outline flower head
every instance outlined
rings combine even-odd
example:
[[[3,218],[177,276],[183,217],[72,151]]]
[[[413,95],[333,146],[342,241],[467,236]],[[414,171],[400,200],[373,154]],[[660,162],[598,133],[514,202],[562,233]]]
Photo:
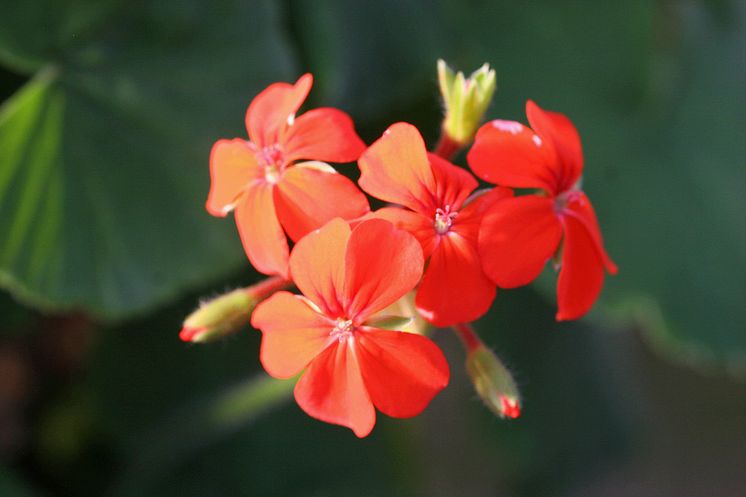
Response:
[[[477,250],[478,231],[483,210],[496,199],[510,195],[510,190],[498,188],[488,194],[471,196],[478,184],[470,173],[433,154],[428,154],[422,137],[414,126],[404,123],[398,123],[393,125],[360,156],[359,165],[362,173],[359,182],[362,189],[377,198],[403,206],[383,208],[370,215],[389,220],[417,237],[429,262],[415,300],[418,310],[437,327],[475,320],[487,311],[495,296],[495,286],[483,272]]]
[[[419,414],[436,394],[448,384],[449,370],[443,354],[431,340],[418,334],[382,329],[376,326],[374,315],[413,289],[421,277],[423,265],[422,251],[415,238],[386,221],[376,219],[363,221],[353,229],[342,219],[334,219],[322,228],[307,235],[297,243],[290,257],[290,273],[303,296],[280,291],[259,305],[252,316],[252,325],[263,332],[260,357],[265,370],[275,378],[290,378],[305,370],[295,387],[295,399],[305,412],[320,420],[349,427],[361,438],[369,434],[375,423],[375,408],[392,417],[410,417]]]
[[[289,250],[285,232],[294,241],[335,217],[355,218],[369,211],[367,200],[351,181],[323,162],[298,162],[302,160],[340,162],[355,161],[365,146],[356,133],[351,119],[344,112],[331,108],[314,109],[296,117],[296,113],[306,98],[312,84],[312,75],[306,74],[294,84],[276,83],[269,86],[252,101],[246,113],[246,123],[249,139],[221,139],[214,144],[210,158],[211,186],[206,205],[209,214],[223,217],[235,208],[235,219],[246,254],[257,270],[266,274],[275,274],[286,277]]]
[[[477,133],[474,144],[467,157],[470,166],[476,175],[488,182],[515,188],[541,189],[542,194],[511,197],[495,203],[486,212],[479,236],[479,248],[485,272],[498,286],[507,288],[525,285],[537,277],[548,260],[556,254],[561,255],[561,268],[557,286],[558,320],[575,319],[585,314],[591,307],[601,291],[605,269],[613,275],[618,270],[606,253],[595,213],[588,198],[578,187],[583,168],[583,155],[579,136],[575,127],[565,115],[543,110],[532,101],[527,101],[526,110],[531,129],[515,121],[494,120],[483,125]]]

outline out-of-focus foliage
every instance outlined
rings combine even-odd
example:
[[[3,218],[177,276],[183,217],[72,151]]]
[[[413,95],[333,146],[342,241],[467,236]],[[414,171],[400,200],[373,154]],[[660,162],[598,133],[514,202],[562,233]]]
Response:
[[[242,265],[245,259],[231,223],[211,219],[202,208],[209,183],[206,165],[211,143],[220,136],[243,136],[243,113],[252,95],[273,80],[291,78],[292,57],[281,30],[281,20],[273,4],[269,2],[118,2],[3,2],[0,12],[0,62],[33,78],[0,110],[0,282],[28,302],[48,308],[78,308],[98,316],[120,319],[178,296],[184,289],[211,281]]]
[[[734,3],[709,9],[706,4],[631,2],[614,4],[537,2],[519,7],[488,2],[369,2],[352,9],[335,0],[295,1],[281,9],[262,1],[247,7],[239,2],[138,4],[137,8],[111,3],[7,3],[0,21],[0,58],[10,67],[35,77],[4,106],[0,119],[0,224],[5,227],[0,247],[0,280],[30,302],[85,309],[93,314],[117,318],[146,309],[244,263],[229,223],[208,218],[201,208],[207,186],[206,157],[212,139],[241,134],[242,111],[253,94],[271,79],[293,79],[292,62],[299,57],[317,76],[317,100],[347,108],[373,139],[390,117],[432,116],[425,107],[435,107],[434,60],[438,55],[465,69],[489,60],[498,70],[499,92],[489,115],[524,120],[522,105],[528,97],[570,116],[582,131],[586,156],[585,187],[597,207],[609,249],[623,270],[610,282],[603,298],[608,307],[642,320],[657,338],[667,338],[691,358],[724,360],[735,367],[746,353],[746,319],[741,300],[746,293],[744,222],[739,192],[746,186],[740,167],[746,153],[743,88],[746,83],[744,9]],[[438,127],[428,121],[426,133]]]

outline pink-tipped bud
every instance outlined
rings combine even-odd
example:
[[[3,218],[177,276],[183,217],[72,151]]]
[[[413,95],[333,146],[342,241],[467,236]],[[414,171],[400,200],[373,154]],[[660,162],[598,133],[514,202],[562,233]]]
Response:
[[[509,418],[514,419],[519,417],[521,412],[520,407],[515,399],[508,398],[507,396],[503,395],[501,398],[501,402],[502,412],[505,417]]]
[[[250,287],[234,290],[202,303],[200,307],[187,317],[179,334],[179,338],[184,342],[202,343],[212,341],[236,332],[242,327],[250,322],[250,316],[257,304],[270,296],[277,290],[287,287],[290,283],[278,277],[273,277]]]
[[[521,412],[521,404],[520,395],[512,375],[496,355],[480,341],[478,345],[474,347],[468,352],[466,365],[468,373],[478,394],[486,406],[497,415],[503,418],[515,419],[519,417]]]

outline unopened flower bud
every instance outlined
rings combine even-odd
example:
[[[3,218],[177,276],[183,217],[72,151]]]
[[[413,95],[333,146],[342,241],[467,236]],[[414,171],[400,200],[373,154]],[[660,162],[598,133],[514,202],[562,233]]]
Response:
[[[290,282],[278,277],[273,277],[250,287],[237,289],[202,303],[199,308],[189,315],[184,322],[183,327],[179,335],[180,339],[187,342],[207,342],[224,337],[238,330],[243,326],[249,323],[251,314],[258,303],[272,295],[276,291],[288,286]]]
[[[521,412],[521,404],[520,395],[512,375],[496,355],[481,342],[479,345],[468,352],[466,365],[468,373],[480,397],[486,406],[497,415],[504,418],[518,418]]]
[[[494,70],[486,63],[466,78],[462,72],[455,73],[441,58],[437,64],[439,84],[445,107],[445,117],[443,125],[441,142],[448,139],[459,148],[464,146],[471,141],[493,97],[496,87],[496,75]],[[440,143],[439,148],[444,144]]]

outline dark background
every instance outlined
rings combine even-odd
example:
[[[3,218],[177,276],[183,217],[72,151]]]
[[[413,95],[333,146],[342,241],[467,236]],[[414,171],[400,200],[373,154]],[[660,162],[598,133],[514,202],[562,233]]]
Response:
[[[733,1],[380,1],[304,0],[240,2],[234,1],[0,0],[0,293],[0,495],[5,496],[545,496],[741,496],[746,494],[746,214],[743,197],[746,190],[746,5]],[[372,436],[360,441],[348,430],[313,421],[283,397],[286,387],[264,382],[257,360],[259,334],[248,329],[217,344],[188,346],[176,338],[183,318],[202,298],[257,280],[243,253],[231,219],[210,218],[203,206],[209,185],[208,153],[216,138],[244,136],[243,113],[254,95],[272,81],[293,81],[306,70],[316,77],[307,107],[333,105],[349,112],[368,144],[398,119],[415,123],[433,144],[441,119],[434,65],[438,56],[467,73],[487,61],[497,70],[498,90],[487,117],[524,120],[525,99],[569,115],[581,132],[586,160],[584,187],[597,209],[608,250],[620,267],[590,315],[577,323],[554,323],[553,275],[550,269],[534,287],[501,292],[491,312],[475,325],[486,342],[511,366],[525,395],[524,414],[518,421],[499,421],[479,403],[462,368],[463,351],[447,329],[435,334],[453,366],[452,383],[419,418],[401,421],[380,417]]]

